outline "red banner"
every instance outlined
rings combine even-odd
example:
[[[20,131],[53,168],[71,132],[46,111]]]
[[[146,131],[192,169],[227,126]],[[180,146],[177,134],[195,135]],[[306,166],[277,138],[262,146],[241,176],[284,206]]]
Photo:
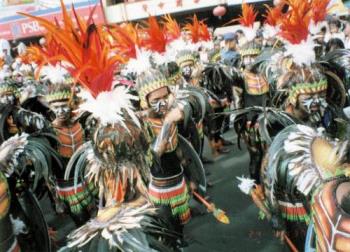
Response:
[[[37,21],[18,15],[1,19],[0,20],[0,38],[9,40],[25,38],[39,36],[45,34],[45,29],[39,25]],[[53,8],[32,12],[34,13],[28,13],[35,16],[39,16],[48,20],[54,21],[55,17],[60,22],[62,21],[61,8]],[[79,16],[83,17],[86,21],[89,17],[90,12],[95,5],[91,5],[90,3],[85,3],[81,4],[78,4],[75,8]],[[104,22],[103,10],[98,1],[96,4],[97,5],[93,15],[94,22],[97,24],[100,24]],[[70,7],[67,8],[70,9]]]

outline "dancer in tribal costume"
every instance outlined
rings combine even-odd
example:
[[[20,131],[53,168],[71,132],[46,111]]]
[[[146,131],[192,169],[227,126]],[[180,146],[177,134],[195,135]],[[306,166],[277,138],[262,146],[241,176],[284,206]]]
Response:
[[[314,204],[315,198],[319,191],[328,187],[329,181],[341,181],[349,166],[344,164],[347,148],[347,142],[340,142],[336,140],[329,139],[323,134],[309,127],[300,125],[295,125],[288,127],[280,132],[276,137],[270,147],[262,173],[264,184],[265,201],[264,204],[268,207],[267,215],[270,219],[274,228],[279,231],[285,230],[287,234],[300,250],[303,250],[306,233],[306,229],[315,208],[310,206]],[[283,232],[278,234],[283,238]],[[332,202],[327,199],[327,204]]]
[[[66,178],[71,174],[71,169],[75,169],[74,174],[76,174],[75,181],[79,179],[88,183],[93,183],[99,190],[99,208],[97,216],[68,236],[68,244],[62,251],[73,251],[83,249],[87,251],[96,251],[97,246],[101,251],[108,249],[114,251],[168,251],[177,238],[177,234],[167,230],[166,220],[162,220],[156,208],[154,208],[150,200],[151,196],[148,192],[147,185],[150,179],[150,166],[154,165],[150,145],[151,138],[147,127],[139,121],[134,113],[131,101],[137,98],[129,94],[126,88],[121,86],[109,92],[110,96],[99,95],[96,99],[87,102],[81,105],[81,109],[89,111],[99,120],[98,126],[92,140],[81,146],[71,159],[66,171]],[[103,104],[109,104],[114,109],[109,113],[100,114],[99,107]]]
[[[0,148],[0,160],[1,165],[0,172],[1,202],[0,225],[0,251],[51,251],[51,244],[48,227],[37,198],[41,196],[43,191],[50,183],[50,179],[52,175],[51,166],[52,162],[59,159],[58,154],[54,152],[46,141],[37,137],[33,137],[24,133],[21,135],[16,135],[3,142]]]
[[[149,187],[149,192],[151,200],[157,205],[163,206],[163,209],[167,211],[173,220],[173,224],[178,232],[182,233],[183,225],[189,221],[190,217],[190,210],[188,204],[189,196],[187,186],[187,181],[189,183],[192,190],[197,189],[198,183],[202,186],[202,192],[205,191],[205,182],[201,181],[196,181],[195,168],[191,171],[187,168],[189,160],[188,155],[192,155],[192,162],[196,161],[202,167],[199,159],[197,155],[194,151],[179,134],[177,124],[182,121],[186,121],[189,117],[197,118],[201,118],[205,112],[201,106],[201,100],[200,93],[192,94],[191,96],[191,91],[183,92],[183,97],[179,96],[180,92],[175,96],[170,91],[166,78],[160,71],[148,69],[139,74],[137,80],[137,86],[142,108],[149,111],[148,115],[144,117],[144,121],[150,124],[154,134],[156,136],[152,148],[160,162],[160,166],[151,169],[151,179]],[[204,177],[203,169],[201,168],[200,177]],[[184,178],[187,174],[188,181]]]
[[[134,97],[130,95],[125,87],[114,87],[113,76],[123,58],[111,56],[109,44],[104,41],[100,30],[98,30],[91,19],[86,23],[76,28],[68,17],[65,7],[61,1],[66,26],[59,28],[54,24],[39,19],[39,22],[51,32],[51,36],[58,40],[66,53],[63,60],[69,63],[67,70],[73,78],[78,79],[81,86],[90,93],[85,102],[79,106],[79,110],[90,112],[97,121],[97,127],[92,142],[88,142],[82,145],[71,158],[64,175],[67,180],[74,169],[73,190],[77,188],[80,180],[85,183],[91,183],[98,188],[99,196],[99,209],[97,216],[70,234],[68,238],[68,245],[61,250],[86,250],[95,251],[99,249],[115,251],[166,251],[167,247],[161,242],[166,238],[171,237],[158,217],[156,210],[149,200],[146,183],[148,179],[149,167],[151,163],[147,134],[134,113],[131,101]],[[62,34],[68,31],[73,35],[62,38]],[[85,46],[89,41],[95,41],[92,46]],[[76,23],[82,22],[80,18],[76,17]]]
[[[76,98],[69,81],[72,81],[68,73],[60,66],[56,64],[56,67],[50,66],[46,66],[41,69],[42,80],[46,82],[48,86],[48,91],[45,99],[50,109],[55,115],[52,125],[53,130],[57,138],[57,150],[61,157],[65,166],[67,165],[70,159],[80,146],[84,144],[88,129],[82,122],[83,116],[74,116],[73,111],[76,106]],[[55,187],[52,195],[56,205],[56,211],[60,213],[64,211],[62,203],[63,202],[68,212],[71,216],[76,224],[80,225],[86,222],[94,211],[95,207],[95,202],[94,198],[97,193],[93,183],[85,183],[80,181],[78,185],[74,187],[73,174],[68,179],[64,179],[64,170],[55,169]]]
[[[270,86],[264,75],[260,73],[254,64],[255,61],[261,52],[262,45],[256,41],[257,28],[254,23],[257,15],[252,5],[248,5],[247,3],[242,3],[242,16],[239,18],[232,21],[239,21],[245,36],[245,42],[240,44],[239,51],[241,58],[241,64],[242,72],[238,73],[235,69],[237,80],[233,89],[235,105],[235,109],[254,107],[254,106],[265,107],[269,105],[270,93]],[[250,158],[250,162],[249,166],[250,176],[259,182],[259,170],[266,146],[259,133],[259,125],[257,122],[257,111],[248,109],[239,111],[239,117],[232,116],[233,124],[240,139],[243,138],[248,148]]]
[[[42,115],[23,109],[20,105],[19,100],[19,96],[18,83],[8,78],[6,78],[0,81],[0,142],[2,142],[9,138],[9,137],[22,132],[32,133],[37,132],[50,132],[49,125],[48,123]]]

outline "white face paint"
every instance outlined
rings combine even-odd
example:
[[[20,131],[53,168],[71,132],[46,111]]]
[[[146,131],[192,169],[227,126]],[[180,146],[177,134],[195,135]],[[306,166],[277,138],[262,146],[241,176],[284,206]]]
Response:
[[[51,104],[50,107],[51,109],[54,113],[56,117],[56,119],[63,121],[64,121],[68,120],[71,116],[71,109],[68,103],[68,101],[63,101],[61,102],[56,102]]]
[[[315,124],[319,123],[324,115],[325,109],[327,108],[328,104],[325,97],[326,93],[324,92],[320,92],[322,93],[311,94],[299,95],[298,99],[300,105],[300,109],[304,111],[309,115],[308,119],[311,123],[315,123]]]
[[[186,79],[191,77],[192,73],[193,69],[192,71],[192,66],[188,65],[186,67],[185,65],[182,69],[182,73],[184,78],[186,78]]]
[[[255,56],[247,55],[248,56],[244,56],[243,59],[243,64],[245,67],[249,66],[254,63],[256,57]]]
[[[0,96],[0,103],[5,104],[14,105],[16,100],[16,98],[14,94],[10,93],[7,93]]]

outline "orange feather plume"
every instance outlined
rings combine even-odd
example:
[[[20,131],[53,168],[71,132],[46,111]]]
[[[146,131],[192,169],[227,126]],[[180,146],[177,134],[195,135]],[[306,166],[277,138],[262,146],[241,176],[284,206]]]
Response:
[[[192,43],[196,43],[200,41],[206,41],[210,40],[210,33],[207,26],[204,22],[205,21],[199,21],[196,15],[194,15],[192,19],[192,23],[187,23],[184,28],[186,30],[185,31],[189,32],[191,39]]]
[[[2,67],[5,63],[5,62],[1,57],[0,59],[0,67]]]
[[[145,25],[144,29],[142,30],[144,31],[146,36],[144,40],[143,38],[142,44],[144,47],[152,51],[156,52],[161,53],[165,52],[167,43],[167,40],[165,35],[164,30],[157,21],[157,19],[153,16],[148,17],[148,21],[144,23]]]
[[[253,27],[255,21],[257,16],[257,12],[254,10],[254,6],[246,3],[247,2],[243,2],[242,5],[242,13],[239,18],[234,19],[230,22],[229,23],[237,22],[238,21],[242,26],[249,27]]]
[[[205,41],[209,41],[211,40],[211,36],[207,26],[204,22],[205,21],[200,21],[200,25],[199,36],[200,40]]]
[[[313,17],[311,17],[315,24],[324,21],[327,15],[327,8],[330,2],[330,0],[312,0],[311,4],[312,16]]]
[[[113,37],[114,41],[114,46],[119,54],[124,56],[128,59],[132,58],[136,58],[136,46],[140,47],[141,43],[139,37],[139,32],[137,26],[135,26],[130,23],[122,25],[116,25],[109,29],[109,34]]]
[[[281,26],[280,36],[288,41],[293,44],[298,44],[303,41],[307,39],[309,32],[309,26],[311,18],[311,7],[308,1],[300,0],[287,1],[291,8],[288,13],[286,18],[282,19]]]
[[[265,23],[269,25],[274,27],[278,25],[281,21],[284,15],[283,15],[282,11],[282,7],[277,6],[273,8],[267,5],[265,5],[265,6],[267,10],[265,15],[262,16],[265,18]]]
[[[61,5],[63,17],[63,27],[59,27],[56,23],[52,23],[45,19],[22,13],[19,13],[40,22],[38,23],[45,28],[50,35],[61,47],[60,53],[56,56],[56,60],[67,62],[69,66],[65,66],[69,73],[95,97],[102,91],[110,91],[112,87],[113,74],[120,61],[123,62],[123,58],[118,55],[110,56],[110,48],[109,44],[102,40],[97,28],[93,22],[92,17],[94,9],[90,12],[89,20],[85,23],[82,18],[79,17],[72,6],[72,11],[77,25],[75,26],[65,6],[61,0]]]
[[[181,37],[181,29],[179,25],[175,19],[174,19],[169,15],[164,15],[162,24],[163,22],[164,29],[166,36],[167,42],[170,42],[177,39]]]

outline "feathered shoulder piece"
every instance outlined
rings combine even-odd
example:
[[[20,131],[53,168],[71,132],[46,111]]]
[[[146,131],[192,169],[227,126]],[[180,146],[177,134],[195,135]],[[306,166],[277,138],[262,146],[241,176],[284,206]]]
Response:
[[[276,184],[285,185],[293,194],[295,189],[306,196],[320,185],[324,180],[334,176],[342,166],[346,151],[347,142],[341,142],[326,138],[324,133],[303,125],[293,125],[286,128],[279,133],[274,140],[270,148],[269,153],[268,175],[271,180],[273,189]]]
[[[207,25],[203,22],[205,21],[199,21],[196,15],[195,14],[191,20],[191,23],[187,23],[183,29],[189,33],[191,38],[191,42],[194,44],[199,42],[202,41],[209,41],[210,39],[210,34]]]
[[[153,52],[164,53],[166,49],[167,41],[167,40],[163,27],[159,24],[157,20],[154,16],[149,16],[148,21],[144,23],[144,28],[143,30],[146,36],[146,37],[143,41],[143,47]]]
[[[234,19],[228,23],[228,24],[236,22],[239,22],[242,27],[242,29],[248,42],[253,40],[256,36],[257,29],[254,25],[257,16],[257,12],[254,9],[253,5],[248,4],[244,1],[242,4],[242,13],[239,17],[239,18]]]

